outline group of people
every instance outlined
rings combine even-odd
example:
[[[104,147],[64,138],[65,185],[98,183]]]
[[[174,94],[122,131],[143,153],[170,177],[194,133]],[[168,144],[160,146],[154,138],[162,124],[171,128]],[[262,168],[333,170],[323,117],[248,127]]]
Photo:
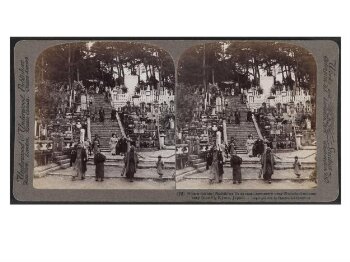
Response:
[[[228,115],[227,120],[229,124],[233,124],[240,125],[241,121],[241,114],[237,109],[235,112],[231,111],[232,112]],[[249,110],[247,113],[246,121],[248,122],[252,122],[253,120],[253,113]]]
[[[98,121],[103,123],[105,120],[105,113],[104,108],[100,107],[100,108],[98,111],[96,107],[95,110],[96,111],[92,111],[91,115],[91,119],[94,123],[95,122],[98,120]]]
[[[130,148],[131,139],[128,137],[119,137],[114,133],[113,133],[109,143],[110,147],[110,151],[112,155],[125,155],[128,149],[129,146]]]
[[[71,150],[70,159],[70,166],[73,167],[74,172],[71,180],[81,179],[79,180],[84,180],[87,169],[88,155],[86,150],[91,150],[85,143],[81,143],[76,146]],[[127,138],[120,138],[119,140],[120,144],[123,144],[124,156],[124,166],[121,173],[121,176],[125,176],[130,182],[133,182],[139,160],[135,147],[133,143],[128,144],[131,140]],[[95,166],[95,181],[104,181],[104,163],[106,160],[106,156],[101,152],[100,147],[98,136],[96,135],[94,140],[92,144],[92,149],[94,155],[93,159]],[[156,163],[157,173],[161,179],[164,173],[164,163],[160,154]],[[114,134],[112,137],[116,138]]]
[[[209,170],[212,176],[209,181],[212,183],[220,183],[223,181],[224,167],[225,162],[224,158],[223,151],[220,145],[218,146],[214,145],[208,152],[206,156],[206,169]],[[240,183],[242,182],[242,177],[241,170],[242,158],[238,156],[235,149],[231,143],[230,148],[230,163],[232,168],[232,172],[233,184]]]
[[[223,181],[224,167],[225,161],[224,154],[224,150],[229,153],[230,163],[232,170],[232,174],[233,184],[240,184],[242,181],[242,174],[241,170],[242,158],[237,155],[236,149],[233,141],[231,141],[229,147],[224,149],[219,145],[215,145],[211,147],[208,151],[206,155],[206,169],[210,171],[211,174],[210,183],[220,183]],[[261,176],[266,183],[271,183],[275,164],[276,164],[275,157],[270,147],[266,147],[260,158],[261,167],[259,175],[259,179]],[[301,164],[296,155],[293,165],[294,172],[297,177],[300,178],[301,170]]]
[[[85,143],[81,143],[76,146],[71,150],[70,155],[70,166],[73,167],[74,172],[72,176],[72,180],[81,179],[79,180],[84,180],[87,169],[88,155],[86,150],[90,150]],[[103,182],[104,178],[104,163],[106,160],[106,158],[101,152],[97,141],[94,141],[94,164],[96,165],[95,174],[95,180]]]
[[[235,113],[231,112],[227,119],[229,124],[233,124],[233,123],[237,125],[239,125],[241,121],[241,115],[239,111],[237,111],[233,112]]]

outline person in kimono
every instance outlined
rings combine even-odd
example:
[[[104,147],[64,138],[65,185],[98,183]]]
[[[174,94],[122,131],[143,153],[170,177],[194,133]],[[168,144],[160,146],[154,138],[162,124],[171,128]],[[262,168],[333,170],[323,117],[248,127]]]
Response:
[[[298,177],[296,178],[300,178],[301,174],[301,164],[299,160],[298,161],[298,156],[295,156],[295,160],[293,164],[294,174]]]
[[[242,180],[241,171],[242,158],[237,155],[235,150],[233,152],[231,156],[230,162],[232,169],[233,180],[233,184],[236,184],[237,182],[240,184]]]
[[[95,181],[99,181],[100,180],[101,182],[104,181],[104,163],[106,160],[106,156],[101,153],[99,148],[97,148],[96,153],[94,156],[94,163],[96,167],[95,168]]]
[[[116,154],[116,146],[118,142],[118,138],[116,137],[115,133],[113,133],[111,139],[110,137],[110,142],[109,142],[111,154],[114,155]]]
[[[211,170],[212,177],[210,180],[211,183],[215,182],[217,183],[221,183],[223,178],[223,172],[224,174],[223,166],[224,162],[223,160],[223,156],[222,152],[220,148],[218,149],[215,147],[214,149],[212,165],[211,166]]]
[[[274,172],[274,168],[275,162],[273,154],[271,150],[268,146],[265,152],[262,156],[261,158],[262,172],[263,177],[264,181],[265,181],[271,184],[272,180],[271,179],[272,175]]]
[[[105,117],[105,113],[103,108],[101,107],[100,106],[99,113],[99,118],[100,122],[104,122]]]
[[[159,176],[159,178],[162,178],[163,176],[164,162],[162,161],[162,157],[160,154],[158,157],[158,160],[156,164],[157,172]]]
[[[112,108],[111,113],[111,119],[112,121],[116,121],[117,119],[116,115],[117,113],[116,109],[114,108]]]
[[[78,147],[74,146],[70,153],[70,167],[74,166],[72,165],[75,164],[77,156],[77,148]]]
[[[94,155],[97,153],[97,149],[98,149],[100,145],[100,141],[98,136],[99,135],[95,134],[95,137],[93,141],[92,142],[92,147]]]
[[[231,140],[228,147],[228,151],[230,155],[234,154],[232,153],[235,152],[236,148],[236,143],[237,145],[235,138],[233,137],[231,137]]]
[[[240,112],[238,111],[236,111],[234,115],[235,115],[235,124],[239,125],[240,123]]]
[[[74,180],[77,178],[82,180],[85,179],[85,175],[87,168],[86,164],[88,159],[87,156],[85,148],[81,145],[80,144],[77,148],[76,152],[75,170],[75,172],[72,178]]]
[[[217,160],[218,158],[218,179],[219,181],[217,182],[221,183],[223,179],[224,169],[223,170],[224,163],[224,159],[223,152],[220,147],[217,153],[218,155]]]
[[[218,165],[218,160],[217,155],[218,157],[216,146],[213,146],[213,152],[212,163],[210,168],[210,172],[212,176],[212,178],[210,180],[211,183],[216,182],[218,182],[218,172],[219,174]]]
[[[136,153],[135,151],[135,147],[133,146],[131,146],[124,159],[125,166],[125,170],[126,178],[129,179],[130,182],[133,182],[134,176],[136,172],[138,162],[138,158]]]
[[[252,135],[249,135],[247,140],[246,143],[246,147],[248,156],[251,157],[253,156],[253,147],[255,142]]]
[[[213,156],[214,150],[212,146],[210,149],[211,150],[207,150],[206,155],[206,170],[209,170],[209,168],[212,164],[213,160]]]

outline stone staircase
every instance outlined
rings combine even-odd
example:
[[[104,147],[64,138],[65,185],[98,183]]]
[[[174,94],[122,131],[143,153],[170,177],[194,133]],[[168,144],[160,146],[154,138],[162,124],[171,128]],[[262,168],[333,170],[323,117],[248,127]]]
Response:
[[[53,159],[55,163],[57,163],[60,167],[64,169],[70,167],[70,156],[68,155],[63,154],[63,152],[54,152],[53,155]]]
[[[51,164],[46,164],[48,165],[34,167],[34,172],[33,174],[35,178],[40,178],[45,176],[51,172],[55,171],[61,168],[58,163],[49,163]]]
[[[248,110],[245,104],[241,103],[240,98],[235,96],[233,97],[227,97],[228,101],[228,112],[225,114],[230,115],[232,111],[233,113],[237,110],[239,111],[241,116],[240,120],[241,120],[239,125],[233,123],[229,124],[227,121],[227,138],[229,142],[233,136],[236,140],[237,152],[239,154],[243,154],[247,153],[245,144],[249,134],[252,134],[255,140],[259,137],[256,129],[253,122],[247,122],[247,114]]]
[[[206,169],[206,162],[197,155],[189,155],[189,162],[191,166],[195,168],[197,172],[204,172]]]
[[[95,111],[95,107],[97,111],[102,107],[105,112],[105,117],[104,122],[99,122],[99,115],[95,115],[95,122],[91,122],[91,132],[92,140],[95,136],[95,134],[98,134],[100,141],[100,145],[101,151],[109,151],[109,142],[112,135],[114,132],[118,137],[122,137],[122,132],[117,120],[113,121],[111,119],[111,113],[112,107],[110,102],[105,101],[105,96],[97,93],[94,97],[94,104],[91,110]]]

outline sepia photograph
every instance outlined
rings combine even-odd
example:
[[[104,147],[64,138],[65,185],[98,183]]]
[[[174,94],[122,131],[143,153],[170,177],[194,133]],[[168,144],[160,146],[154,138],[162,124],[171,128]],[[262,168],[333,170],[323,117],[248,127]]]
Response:
[[[176,171],[177,189],[311,189],[317,187],[316,160],[317,147],[316,142],[316,64],[312,54],[306,49],[297,45],[273,41],[251,41],[218,41],[194,46],[186,50],[181,56],[178,63],[178,80],[176,96],[182,99],[176,99]]]
[[[0,66],[6,88],[0,97],[3,116],[1,136],[5,142],[9,139],[10,149],[1,151],[2,170],[10,170],[9,175],[0,175],[0,202],[1,261],[51,262],[90,261],[194,262],[257,261],[261,262],[348,261],[349,211],[350,205],[344,161],[350,141],[342,132],[347,130],[349,110],[346,97],[350,95],[349,78],[341,76],[341,71],[348,72],[350,39],[348,7],[345,2],[327,2],[295,1],[285,5],[280,1],[224,1],[204,2],[192,1],[167,3],[159,0],[143,1],[111,1],[105,2],[73,1],[54,3],[21,0],[17,1],[1,1],[2,23]],[[102,239],[102,248],[89,248]]]
[[[14,52],[14,71],[16,104],[14,109],[16,122],[14,133],[14,160],[13,185],[18,198],[54,201],[81,201],[143,203],[215,203],[320,202],[339,201],[338,131],[337,124],[339,47],[336,42],[325,39],[317,40],[249,39],[110,39],[76,38],[77,39],[17,40]]]
[[[35,135],[34,148],[35,152],[33,185],[39,189],[175,189],[175,70],[173,60],[167,52],[155,46],[130,42],[87,41],[63,44],[50,47],[41,53],[36,61],[35,74]]]

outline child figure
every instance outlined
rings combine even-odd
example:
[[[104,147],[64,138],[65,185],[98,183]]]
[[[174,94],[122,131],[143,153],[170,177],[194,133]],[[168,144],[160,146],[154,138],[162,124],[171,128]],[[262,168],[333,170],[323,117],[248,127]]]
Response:
[[[158,161],[156,165],[157,169],[157,172],[159,176],[159,178],[162,178],[163,176],[164,162],[162,161],[162,157],[160,154],[158,157]]]
[[[298,161],[298,156],[295,156],[295,160],[293,164],[294,170],[295,175],[299,178],[300,178],[301,164],[299,160]]]

